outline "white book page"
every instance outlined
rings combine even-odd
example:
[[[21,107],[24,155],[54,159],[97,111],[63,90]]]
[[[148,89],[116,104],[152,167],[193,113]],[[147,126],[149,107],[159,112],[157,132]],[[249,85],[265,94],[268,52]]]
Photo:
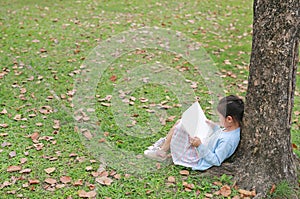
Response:
[[[210,129],[209,125],[206,122],[207,119],[201,107],[198,102],[195,102],[183,113],[182,118],[182,124],[186,132],[192,137],[197,137],[203,140],[209,135]]]

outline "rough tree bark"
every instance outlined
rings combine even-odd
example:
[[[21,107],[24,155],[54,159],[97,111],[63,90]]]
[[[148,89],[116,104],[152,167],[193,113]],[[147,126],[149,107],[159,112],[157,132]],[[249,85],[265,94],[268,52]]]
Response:
[[[254,0],[253,36],[252,51],[250,63],[248,86],[246,97],[245,111],[241,142],[235,163],[239,168],[235,176],[239,186],[249,190],[254,188],[263,198],[262,194],[266,193],[272,185],[283,181],[287,181],[292,184],[297,184],[297,167],[292,150],[291,141],[291,119],[295,87],[297,65],[298,63],[299,47],[300,5],[299,0]]]

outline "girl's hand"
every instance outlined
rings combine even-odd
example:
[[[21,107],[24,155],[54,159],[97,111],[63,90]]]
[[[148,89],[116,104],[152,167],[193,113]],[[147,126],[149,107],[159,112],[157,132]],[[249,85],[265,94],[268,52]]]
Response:
[[[190,142],[193,147],[197,147],[203,143],[201,142],[200,138],[196,137],[192,138],[190,138]]]

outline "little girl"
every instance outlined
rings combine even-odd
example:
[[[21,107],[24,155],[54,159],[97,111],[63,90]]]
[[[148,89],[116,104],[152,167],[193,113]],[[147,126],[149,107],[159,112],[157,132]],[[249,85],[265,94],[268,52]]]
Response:
[[[152,146],[147,149],[144,153],[146,157],[160,161],[164,161],[169,157],[168,153],[169,149],[174,164],[192,168],[194,170],[205,170],[213,166],[220,166],[223,161],[231,156],[235,152],[240,140],[240,132],[244,109],[244,104],[242,100],[236,96],[231,95],[221,99],[218,104],[217,109],[220,120],[220,125],[224,127],[222,130],[217,124],[210,121],[206,121],[214,131],[211,136],[205,140],[201,140],[197,137],[190,137],[184,130],[180,120],[175,124],[166,137],[159,140]]]

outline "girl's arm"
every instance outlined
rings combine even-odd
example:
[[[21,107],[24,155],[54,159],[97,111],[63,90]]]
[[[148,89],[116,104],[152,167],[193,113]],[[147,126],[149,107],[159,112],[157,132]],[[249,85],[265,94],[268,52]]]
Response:
[[[231,156],[233,154],[237,147],[239,140],[239,136],[237,135],[231,135],[233,136],[226,135],[226,137],[220,137],[217,142],[213,149],[212,146],[209,146],[202,144],[195,148],[198,150],[198,151],[201,158],[200,159],[197,166],[192,169],[199,170],[205,170],[213,166],[220,166],[224,160]]]

